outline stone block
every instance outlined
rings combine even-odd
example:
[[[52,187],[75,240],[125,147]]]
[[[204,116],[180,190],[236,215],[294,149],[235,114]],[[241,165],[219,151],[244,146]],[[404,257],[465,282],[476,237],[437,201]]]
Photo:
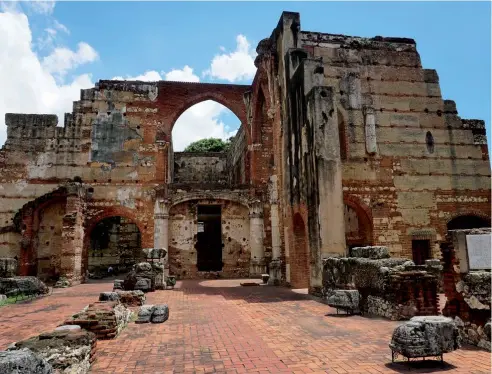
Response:
[[[0,352],[0,373],[30,374],[53,374],[54,372],[53,367],[44,359],[35,355],[31,350],[25,348],[25,349],[9,351]]]
[[[113,292],[115,290],[123,290],[123,285],[124,281],[122,280],[114,280]]]
[[[9,350],[15,351],[24,349],[28,349],[41,358],[45,360],[52,366],[56,373],[71,373],[84,374],[89,372],[90,366],[95,358],[96,336],[94,333],[84,330],[76,326],[62,326],[54,331],[40,334],[40,335],[23,341],[17,342],[10,346]]]
[[[352,248],[350,257],[356,257],[374,259],[382,259],[390,257],[389,252],[387,247],[381,246],[367,246],[365,247],[356,247]]]
[[[169,316],[169,310],[168,306],[164,304],[165,305],[156,305],[154,306],[152,315],[151,320],[152,323],[162,323],[168,320]]]
[[[119,294],[115,292],[104,292],[99,294],[99,301],[119,301]]]
[[[355,290],[335,290],[327,299],[327,304],[332,307],[339,309],[354,311],[358,311],[359,309],[360,296],[359,291]]]
[[[147,292],[151,290],[151,280],[147,278],[137,278],[137,280],[134,287],[135,290],[141,290],[145,292]]]
[[[154,308],[154,305],[144,305],[140,307],[138,314],[138,319],[134,322],[138,324],[145,323],[150,323],[152,316]]]
[[[144,304],[146,299],[144,292],[140,290],[137,290],[133,291],[116,291],[119,296],[119,300],[123,305],[128,306],[140,306]]]
[[[21,277],[0,278],[0,294],[5,294],[7,297],[14,296],[21,294],[29,295],[38,294],[38,295],[47,294],[49,291],[48,287],[41,281],[37,278],[33,276],[19,276]]]
[[[391,350],[409,358],[416,357],[439,356],[445,353],[451,352],[461,347],[461,340],[458,328],[453,319],[441,316],[421,316],[414,317],[409,321],[399,326],[394,330],[390,346]]]

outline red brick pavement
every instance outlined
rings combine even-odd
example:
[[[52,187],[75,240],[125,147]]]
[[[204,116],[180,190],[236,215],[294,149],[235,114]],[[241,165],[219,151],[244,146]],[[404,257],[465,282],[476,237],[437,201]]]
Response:
[[[388,344],[397,322],[358,316],[337,316],[333,309],[312,299],[307,295],[295,293],[288,289],[269,287],[238,287],[238,281],[183,281],[173,290],[153,292],[147,295],[147,303],[167,303],[170,308],[170,318],[166,323],[139,325],[132,323],[114,340],[98,342],[98,357],[92,368],[92,373],[284,373],[391,373],[412,372],[491,373],[490,353],[469,347],[444,355],[445,366],[439,366],[429,361],[412,364],[392,364]],[[96,299],[99,292],[111,289],[111,284],[83,285],[60,291],[54,295],[34,302],[26,308],[20,305],[1,308],[1,345],[53,327],[62,319]],[[13,320],[6,327],[5,320]],[[52,312],[41,310],[55,308]],[[39,327],[42,322],[46,328]]]

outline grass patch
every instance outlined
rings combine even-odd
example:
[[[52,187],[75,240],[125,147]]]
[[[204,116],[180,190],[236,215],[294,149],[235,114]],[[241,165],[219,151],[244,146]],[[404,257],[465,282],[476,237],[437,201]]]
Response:
[[[28,298],[28,296],[23,294],[20,294],[16,296],[11,296],[6,299],[2,300],[0,300],[0,307],[12,304],[15,304],[16,302],[24,300]]]

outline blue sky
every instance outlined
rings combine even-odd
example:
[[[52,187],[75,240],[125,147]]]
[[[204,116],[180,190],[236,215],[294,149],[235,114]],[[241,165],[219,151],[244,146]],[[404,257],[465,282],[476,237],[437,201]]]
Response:
[[[250,83],[255,70],[251,65],[257,43],[271,34],[283,10],[301,12],[301,30],[346,34],[367,37],[379,35],[415,38],[424,68],[436,69],[439,74],[443,98],[456,100],[459,113],[462,117],[484,119],[490,135],[491,95],[491,14],[489,2],[274,2],[184,2],[180,3],[162,2],[59,2],[44,9],[24,3],[14,8],[3,6],[4,11],[26,14],[32,38],[30,59],[37,58],[41,65],[43,77],[51,82],[50,100],[39,102],[19,104],[14,99],[26,97],[22,92],[7,98],[0,93],[0,144],[5,140],[2,136],[4,111],[30,110],[34,112],[51,111],[62,114],[70,101],[77,99],[79,89],[100,79],[145,76],[149,79],[157,75],[163,79],[182,77],[186,80]],[[238,121],[216,104],[210,103],[198,109],[186,119],[181,136],[188,134],[193,122],[203,121],[205,135],[225,136],[234,131]],[[17,20],[0,24],[0,31],[18,30]],[[39,92],[39,87],[25,87],[32,95]],[[0,35],[0,47],[5,48],[5,43]],[[64,53],[53,54],[56,49],[64,49]],[[5,63],[0,52],[0,67]],[[11,35],[22,34],[17,31],[11,31]],[[82,41],[87,47],[79,48]]]

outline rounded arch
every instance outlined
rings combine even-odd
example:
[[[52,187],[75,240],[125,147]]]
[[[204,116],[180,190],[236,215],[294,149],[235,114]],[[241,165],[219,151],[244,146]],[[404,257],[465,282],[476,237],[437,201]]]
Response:
[[[170,130],[172,131],[176,122],[181,115],[187,110],[193,106],[200,103],[205,101],[210,100],[214,101],[222,105],[230,110],[236,115],[243,124],[246,123],[246,116],[245,109],[243,103],[242,107],[229,98],[228,98],[223,94],[219,92],[209,91],[211,92],[198,93],[189,97],[180,103],[174,111],[170,121]]]
[[[95,214],[84,223],[84,240],[82,254],[82,273],[84,277],[89,269],[89,252],[91,245],[91,239],[93,231],[98,224],[109,218],[116,217],[121,217],[135,225],[138,230],[140,238],[140,248],[149,248],[153,247],[153,235],[145,235],[148,230],[147,226],[141,221],[134,210],[120,206],[114,206],[105,208]]]
[[[344,217],[345,221],[346,243],[349,248],[356,246],[360,246],[373,245],[373,224],[372,215],[370,209],[362,202],[357,198],[353,196],[347,196],[344,198],[345,210],[345,215]],[[357,217],[357,222],[347,222],[353,217],[350,217],[351,210]]]
[[[447,220],[446,225],[446,230],[469,229],[488,227],[492,226],[490,217],[480,212],[470,211],[466,211],[468,212],[455,213],[451,218]]]
[[[147,228],[139,219],[135,211],[131,209],[125,207],[119,206],[109,207],[104,209],[93,216],[85,222],[85,237],[87,237],[98,223],[102,220],[109,217],[118,216],[128,219],[134,222],[137,226],[141,233],[145,232]]]
[[[271,109],[270,98],[268,89],[266,83],[261,78],[253,89],[253,96],[255,100],[253,104],[253,113],[251,134],[251,138],[253,143],[257,143],[260,141],[259,137],[261,133],[261,127],[262,123],[269,121],[268,113]]]

